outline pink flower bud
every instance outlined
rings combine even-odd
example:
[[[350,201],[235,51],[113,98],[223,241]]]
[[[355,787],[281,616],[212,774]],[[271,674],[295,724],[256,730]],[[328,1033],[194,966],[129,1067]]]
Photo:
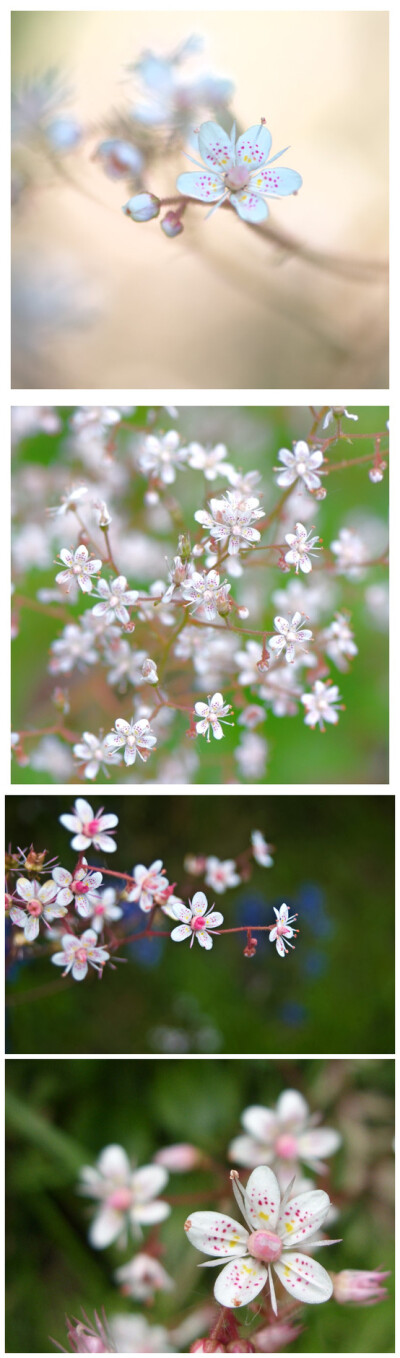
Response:
[[[379,1269],[374,1271],[354,1270],[346,1270],[332,1276],[333,1284],[333,1294],[335,1299],[339,1304],[354,1303],[361,1305],[368,1305],[375,1304],[387,1297],[387,1291],[383,1284],[384,1280],[391,1275],[387,1272],[383,1272]]]
[[[157,1152],[154,1157],[154,1161],[170,1171],[171,1172],[184,1172],[192,1169],[200,1164],[202,1157],[201,1151],[189,1143],[176,1143]]]
[[[254,1343],[256,1351],[265,1352],[277,1352],[286,1349],[287,1345],[295,1340],[302,1331],[302,1326],[294,1326],[289,1323],[284,1322],[278,1323],[266,1326],[254,1334]]]
[[[169,211],[160,223],[162,229],[167,236],[174,237],[180,234],[184,230],[183,225],[179,218],[178,214],[172,211]]]
[[[255,1352],[255,1348],[253,1344],[249,1341],[241,1339],[236,1339],[227,1346],[226,1351],[229,1352],[240,1352],[244,1353]]]
[[[158,216],[160,211],[160,201],[155,195],[148,193],[142,193],[132,197],[123,207],[122,211],[133,220],[137,222],[143,222],[148,221]]]
[[[220,1344],[214,1345],[210,1339],[200,1339],[196,1341],[191,1345],[190,1352],[202,1351],[203,1352],[225,1352],[226,1350],[224,1345]]]

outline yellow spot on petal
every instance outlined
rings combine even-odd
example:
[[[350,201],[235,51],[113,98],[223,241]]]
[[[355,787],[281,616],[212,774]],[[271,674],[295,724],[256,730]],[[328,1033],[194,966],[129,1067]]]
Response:
[[[285,1228],[288,1233],[289,1233],[293,1232],[294,1228],[294,1224],[292,1223],[286,1222],[285,1224]]]
[[[269,1221],[270,1217],[270,1214],[262,1211],[259,1211],[259,1216],[262,1220]]]

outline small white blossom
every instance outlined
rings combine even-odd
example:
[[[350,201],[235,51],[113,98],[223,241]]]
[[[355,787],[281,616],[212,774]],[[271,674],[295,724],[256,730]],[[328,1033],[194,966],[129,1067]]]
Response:
[[[290,487],[298,480],[302,480],[308,491],[313,492],[321,487],[321,481],[317,471],[321,467],[324,460],[324,454],[319,450],[311,451],[306,442],[298,441],[294,446],[294,450],[281,449],[278,453],[278,459],[284,464],[285,470],[278,473],[277,484],[283,487]]]
[[[296,647],[312,639],[312,630],[302,628],[302,614],[299,612],[295,612],[290,620],[283,617],[277,616],[274,619],[274,624],[277,634],[270,638],[268,645],[273,654],[279,656],[284,650],[286,662],[293,663],[296,657]]]
[[[251,526],[254,520],[264,517],[264,511],[259,506],[259,500],[254,497],[242,497],[240,493],[228,491],[226,495],[220,499],[211,498],[209,511],[200,510],[196,511],[194,517],[203,527],[209,531],[211,538],[215,541],[228,542],[228,553],[235,556],[240,550],[248,548],[260,539],[260,532]]]
[[[317,680],[314,685],[311,694],[302,693],[301,700],[306,708],[305,724],[313,728],[318,724],[321,731],[324,731],[324,720],[330,724],[337,724],[340,707],[340,696],[338,687],[328,682]]]
[[[80,668],[96,663],[98,658],[97,653],[87,633],[79,625],[70,623],[66,625],[61,636],[53,641],[50,647],[51,655],[49,663],[49,669],[51,673],[66,673],[71,671],[75,665]]]
[[[363,567],[368,558],[368,551],[366,545],[358,534],[351,529],[344,527],[339,532],[338,537],[330,545],[332,553],[337,557],[336,567],[337,573],[342,573],[349,579],[361,579],[365,573]]]
[[[72,428],[76,431],[101,432],[120,423],[123,411],[114,407],[103,406],[95,407],[84,406],[77,409],[71,417],[70,423]],[[132,407],[124,408],[124,413],[129,413]]]
[[[59,817],[61,824],[70,831],[74,831],[74,837],[71,842],[71,847],[79,851],[84,851],[92,845],[103,852],[112,852],[116,851],[116,845],[112,837],[104,832],[118,826],[118,816],[113,813],[104,815],[100,811],[95,815],[90,804],[84,798],[77,798],[75,804],[75,814],[64,814]]]
[[[234,753],[234,757],[238,764],[242,776],[250,781],[254,781],[262,778],[264,774],[269,751],[267,741],[262,737],[253,732],[248,731],[244,734],[239,744]]]
[[[74,903],[76,909],[80,916],[86,918],[90,916],[97,899],[97,891],[102,882],[102,873],[98,871],[91,872],[88,868],[87,861],[83,858],[81,866],[72,874],[66,869],[60,866],[54,868],[52,874],[57,890],[57,904],[67,907],[70,903]]]
[[[171,936],[172,941],[182,941],[190,937],[190,947],[193,946],[195,936],[202,947],[209,951],[213,946],[211,934],[217,930],[223,922],[223,914],[214,911],[212,906],[209,910],[207,898],[202,891],[197,891],[188,906],[178,904],[174,908],[174,916],[181,921],[180,925],[172,931]]]
[[[239,874],[237,873],[235,860],[228,860],[222,861],[214,856],[209,856],[206,861],[205,884],[209,886],[218,894],[222,894],[229,888],[240,884],[241,879]]]
[[[354,421],[358,421],[358,416],[349,412],[346,407],[334,407],[329,409],[323,420],[322,427],[324,430],[329,426],[331,422],[338,421],[344,417]]]
[[[279,717],[292,716],[296,715],[298,710],[298,703],[301,696],[301,688],[296,684],[295,673],[285,664],[283,665],[274,665],[265,677],[259,691],[260,697],[269,704],[275,716]]]
[[[123,1148],[118,1145],[109,1145],[101,1152],[95,1167],[88,1166],[81,1169],[79,1192],[94,1199],[99,1205],[89,1231],[89,1242],[95,1248],[105,1248],[120,1237],[124,1241],[130,1228],[135,1236],[141,1235],[141,1225],[152,1225],[165,1220],[170,1213],[170,1206],[156,1196],[166,1185],[169,1176],[163,1166],[147,1165],[137,1169],[132,1166]]]
[[[128,607],[136,603],[138,596],[138,590],[128,590],[126,577],[122,575],[109,582],[101,578],[98,582],[96,593],[101,596],[101,601],[93,609],[93,616],[106,616],[111,623],[116,617],[119,622],[126,625],[129,621],[129,614]]]
[[[71,550],[64,548],[60,551],[59,556],[65,568],[56,575],[56,582],[70,588],[73,582],[77,583],[82,591],[90,593],[93,588],[92,576],[96,574],[101,570],[102,564],[101,560],[89,557],[89,553],[86,545],[80,545],[73,554]]]
[[[295,945],[290,942],[296,931],[291,926],[297,917],[296,915],[290,916],[289,910],[286,904],[283,904],[278,911],[274,906],[274,912],[276,916],[276,924],[269,934],[269,941],[276,944],[276,950],[281,957],[285,956],[288,950],[287,945],[293,949]]]
[[[190,578],[181,584],[181,593],[185,601],[193,605],[192,610],[193,616],[199,608],[206,621],[212,621],[218,614],[220,609],[229,604],[228,597],[230,590],[230,585],[226,581],[220,582],[220,577],[217,571],[212,570],[204,574],[195,571]]]
[[[354,640],[354,636],[348,618],[345,614],[337,613],[334,620],[322,634],[325,649],[327,654],[330,658],[342,672],[346,672],[349,667],[346,659],[351,659],[358,654],[358,648]]]
[[[229,1148],[229,1160],[251,1168],[261,1163],[274,1164],[281,1186],[287,1187],[294,1175],[299,1176],[301,1162],[315,1173],[320,1174],[327,1170],[324,1160],[338,1149],[341,1143],[341,1136],[335,1129],[315,1126],[316,1118],[311,1114],[307,1102],[297,1090],[286,1089],[279,1097],[275,1108],[252,1105],[243,1112],[241,1120],[246,1133],[235,1138]]]
[[[117,893],[113,887],[107,887],[99,897],[98,895],[90,910],[92,927],[98,934],[102,931],[104,924],[112,924],[118,921],[123,915],[123,911],[121,907],[117,905],[116,900]]]
[[[144,446],[139,454],[138,461],[139,469],[144,473],[158,479],[166,485],[170,485],[175,481],[177,469],[181,468],[187,461],[187,449],[180,447],[180,436],[176,430],[170,430],[166,435],[146,435]]]
[[[101,975],[104,964],[111,958],[109,952],[102,948],[98,947],[97,933],[92,929],[87,929],[80,937],[70,934],[62,935],[62,951],[53,955],[51,959],[53,964],[64,967],[63,977],[71,971],[73,979],[79,981],[83,980],[87,976],[89,964]]]
[[[129,892],[128,898],[129,902],[135,902],[144,913],[148,913],[153,909],[155,902],[169,886],[166,878],[162,860],[155,860],[148,869],[142,863],[134,867],[133,874],[135,885]]]
[[[106,747],[102,737],[87,731],[83,733],[81,741],[73,746],[73,753],[80,764],[84,764],[83,772],[85,777],[90,780],[94,779],[98,775],[99,769],[105,766],[118,764],[118,753],[112,754]]]
[[[129,1262],[116,1270],[115,1275],[116,1281],[121,1284],[123,1293],[138,1301],[148,1301],[153,1299],[155,1291],[171,1291],[175,1285],[173,1280],[156,1258],[143,1252],[139,1252]]]
[[[215,480],[218,475],[225,475],[229,478],[229,473],[234,471],[230,464],[225,461],[227,454],[227,447],[223,444],[218,444],[213,448],[206,448],[195,442],[188,444],[187,455],[188,464],[192,469],[204,471],[204,475],[207,480]]]
[[[248,704],[246,707],[241,713],[238,719],[238,724],[245,726],[247,730],[251,731],[264,721],[266,716],[265,710],[260,706],[254,703],[255,704]]]
[[[124,750],[124,762],[129,766],[135,763],[137,753],[143,762],[146,762],[157,742],[157,738],[153,734],[148,720],[144,719],[128,722],[121,718],[117,718],[114,730],[107,734],[105,738],[105,746],[109,751]]]
[[[215,739],[220,740],[224,734],[221,723],[232,725],[235,723],[227,721],[227,717],[232,711],[230,705],[224,703],[223,695],[217,691],[213,696],[208,698],[208,704],[201,702],[197,702],[194,709],[196,714],[201,717],[200,721],[196,722],[196,733],[206,736],[207,740],[210,741],[210,730]]]
[[[270,852],[270,845],[266,842],[262,832],[256,830],[251,832],[251,841],[253,853],[256,862],[261,866],[268,867],[272,866],[274,861]]]
[[[60,505],[46,509],[48,514],[57,517],[62,516],[75,509],[76,505],[88,492],[86,487],[81,485],[72,488],[61,496]]]
[[[320,541],[318,536],[312,536],[311,532],[307,533],[307,530],[302,523],[297,522],[295,526],[295,534],[291,533],[285,535],[285,540],[288,544],[290,549],[285,555],[285,561],[289,564],[294,564],[297,575],[300,568],[303,573],[308,574],[312,569],[312,564],[310,557],[315,555],[320,548],[315,548],[315,544]]]
[[[261,670],[263,650],[261,644],[251,639],[245,643],[244,650],[236,652],[234,658],[236,663],[239,667],[240,672],[238,676],[239,685],[248,686],[260,683],[262,676],[262,668]]]
[[[67,912],[66,906],[56,902],[57,887],[50,879],[41,885],[36,881],[30,881],[22,877],[17,880],[16,889],[18,894],[25,904],[25,910],[16,905],[10,908],[10,917],[14,924],[23,929],[26,940],[31,943],[38,936],[40,927],[40,919],[48,927],[53,920],[64,916]]]
[[[142,677],[145,682],[156,685],[159,683],[159,678],[155,662],[147,656],[142,665]]]
[[[218,208],[226,199],[244,221],[258,223],[266,219],[269,211],[265,198],[274,198],[297,193],[302,184],[300,173],[285,167],[276,167],[276,161],[282,152],[269,157],[272,141],[271,135],[264,123],[252,126],[236,140],[236,127],[233,123],[230,136],[219,124],[209,121],[201,124],[197,137],[197,149],[203,163],[193,160],[198,170],[179,174],[177,181],[178,192]]]

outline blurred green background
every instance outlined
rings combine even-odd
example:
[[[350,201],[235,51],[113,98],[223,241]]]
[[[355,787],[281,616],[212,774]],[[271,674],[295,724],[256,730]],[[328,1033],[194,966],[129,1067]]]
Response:
[[[278,719],[269,709],[266,722],[256,730],[269,742],[266,774],[257,783],[386,783],[388,779],[388,633],[366,606],[365,588],[386,582],[388,569],[381,565],[369,569],[361,582],[338,577],[338,605],[349,610],[359,651],[347,675],[330,665],[331,676],[340,689],[345,706],[336,728],[328,727],[324,735],[305,726],[302,713],[295,717]],[[116,716],[131,717],[131,689],[122,697],[106,684],[104,669],[55,677],[47,673],[49,645],[62,631],[62,623],[28,607],[21,608],[20,631],[13,644],[12,722],[14,731],[53,725],[58,717],[50,698],[57,682],[69,689],[71,711],[66,724],[77,732],[111,728]],[[185,440],[226,444],[235,467],[261,470],[265,509],[269,512],[280,496],[273,473],[279,448],[308,435],[313,420],[308,407],[181,407],[175,425]],[[370,483],[366,466],[355,466],[331,476],[325,501],[316,508],[316,529],[327,547],[345,525],[363,534],[374,558],[386,549],[388,537],[388,473],[379,485]],[[20,512],[24,502],[24,467],[35,465],[48,468],[47,504],[56,504],[60,493],[51,488],[53,476],[65,467],[65,485],[78,478],[91,485],[89,471],[65,451],[66,408],[61,410],[64,424],[62,436],[37,435],[19,444],[13,459],[16,499],[20,506],[14,523],[37,522],[39,533],[43,533],[43,491],[36,511],[26,490],[24,511]],[[194,748],[200,763],[192,778],[195,783],[217,784],[239,778],[238,766],[231,758],[242,728],[225,726],[223,743],[185,740],[187,717],[178,713],[162,748],[164,756],[176,756],[179,741],[190,755]],[[340,440],[331,457],[336,462],[372,451],[367,435],[386,428],[387,407],[354,407],[359,419],[357,427],[344,420],[345,434],[365,433],[366,437],[352,445]],[[191,533],[194,527],[193,514],[204,498],[203,473],[180,471],[173,489]],[[250,608],[249,626],[269,628],[277,607],[271,601],[272,593],[289,582],[276,567],[263,574],[263,604]],[[54,587],[56,551],[50,551],[48,568],[32,567],[21,576],[15,571],[15,608],[20,594],[35,601],[38,588]],[[132,474],[122,511],[132,533],[149,531],[143,505],[144,477]],[[78,781],[78,772],[54,775],[31,766],[20,767],[14,758],[12,765],[12,782],[20,784]],[[111,781],[148,782],[158,778],[154,756],[145,766],[107,771]],[[260,591],[260,569],[246,565],[243,581],[232,581],[232,595],[243,603],[254,589]],[[171,560],[176,550],[176,529],[153,538]],[[118,458],[123,462],[128,456],[129,431],[118,435]],[[148,408],[140,407],[129,421],[132,430],[144,423]],[[68,610],[77,618],[88,605],[80,600]],[[221,480],[205,484],[210,496],[220,492]],[[149,579],[134,578],[129,584],[148,588]],[[331,622],[335,608],[323,614],[322,627]],[[27,752],[34,750],[37,742],[27,741]],[[171,422],[162,414],[161,425],[166,428]],[[223,686],[229,700],[229,679]],[[108,497],[113,512],[112,488]]]
[[[184,1060],[123,1061],[77,1060],[6,1061],[8,1243],[7,1348],[9,1352],[41,1352],[50,1350],[49,1335],[64,1343],[64,1313],[78,1316],[82,1306],[90,1313],[104,1304],[107,1313],[139,1311],[135,1304],[120,1297],[112,1280],[114,1268],[132,1256],[115,1248],[95,1253],[85,1239],[90,1215],[87,1200],[74,1195],[79,1166],[93,1163],[101,1148],[111,1140],[123,1144],[129,1154],[145,1164],[159,1147],[178,1140],[189,1140],[225,1165],[227,1144],[238,1131],[241,1111],[253,1101],[270,1107],[284,1088],[299,1087],[314,1111],[321,1110],[325,1123],[338,1127],[344,1142],[323,1182],[341,1213],[328,1234],[341,1236],[343,1242],[324,1252],[323,1264],[334,1271],[349,1268],[393,1268],[393,1061],[258,1060],[226,1061],[218,1058],[201,1063]],[[199,1256],[187,1243],[182,1228],[196,1192],[211,1191],[206,1207],[215,1207],[212,1172],[171,1176],[164,1196],[178,1199],[168,1220],[161,1227],[164,1266],[177,1282],[176,1295],[158,1295],[154,1307],[146,1313],[150,1323],[176,1324],[189,1309],[211,1298],[214,1274],[197,1267]],[[394,1348],[392,1304],[389,1300],[375,1307],[357,1308],[330,1303],[301,1310],[305,1329],[288,1352],[392,1352]],[[229,1197],[226,1209],[235,1214]]]
[[[24,962],[12,964],[9,975],[8,1049],[11,1053],[252,1052],[392,1053],[394,1049],[394,798],[388,795],[300,796],[189,796],[106,797],[105,809],[119,815],[116,854],[102,856],[89,849],[88,862],[131,873],[134,864],[163,859],[169,880],[186,899],[204,880],[187,877],[182,862],[188,852],[230,858],[247,849],[252,828],[260,829],[276,848],[274,868],[254,867],[251,881],[216,898],[209,887],[208,901],[216,900],[226,926],[268,924],[274,919],[273,906],[285,902],[299,913],[296,950],[283,960],[262,933],[254,959],[243,957],[246,933],[215,938],[213,950],[207,955],[197,946],[150,940],[118,951],[128,960],[114,972],[106,969],[100,985],[94,971],[81,985],[61,977],[46,956],[36,958],[27,944]],[[15,794],[7,798],[7,843],[59,855],[61,864],[71,870],[76,861],[68,832],[59,824],[58,816],[69,809],[69,798],[53,796],[22,797]]]

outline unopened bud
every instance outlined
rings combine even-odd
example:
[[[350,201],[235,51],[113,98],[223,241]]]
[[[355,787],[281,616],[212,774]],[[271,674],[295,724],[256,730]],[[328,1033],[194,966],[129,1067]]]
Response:
[[[325,499],[327,495],[327,492],[325,488],[321,487],[315,492],[315,496],[314,498],[319,501],[321,501]]]
[[[112,523],[112,518],[108,509],[106,502],[104,501],[94,501],[93,504],[94,508],[99,512],[99,527],[102,529],[106,529]]]
[[[196,1341],[191,1345],[190,1352],[203,1352],[207,1353],[212,1352],[225,1352],[226,1350],[224,1344],[214,1344],[212,1340],[209,1338],[207,1339],[200,1339]]]
[[[146,658],[142,666],[142,677],[149,683],[154,684],[158,684],[159,680],[155,662],[149,658]]]
[[[375,467],[369,470],[369,478],[372,483],[380,483],[383,479],[384,464],[382,464],[378,467]]]
[[[159,199],[154,195],[150,193],[142,193],[132,197],[123,207],[122,211],[133,220],[137,222],[146,222],[158,216],[160,211],[161,204]]]
[[[162,229],[167,236],[174,237],[180,234],[184,230],[183,225],[177,213],[169,211],[160,223]]]
[[[193,547],[192,552],[193,556],[199,557],[203,555],[204,547],[202,544],[195,544]]]
[[[196,1147],[189,1143],[176,1143],[157,1152],[154,1156],[154,1161],[164,1167],[171,1172],[184,1172],[189,1171],[199,1165],[203,1159],[202,1152]]]
[[[56,709],[64,715],[68,714],[70,710],[70,706],[68,692],[58,687],[56,687],[52,695],[52,702]]]
[[[249,617],[249,608],[243,605],[238,607],[237,614],[238,618],[244,620]]]
[[[180,534],[178,541],[178,549],[179,555],[182,559],[182,561],[186,561],[190,559],[191,551],[191,547],[189,535],[185,534]]]

